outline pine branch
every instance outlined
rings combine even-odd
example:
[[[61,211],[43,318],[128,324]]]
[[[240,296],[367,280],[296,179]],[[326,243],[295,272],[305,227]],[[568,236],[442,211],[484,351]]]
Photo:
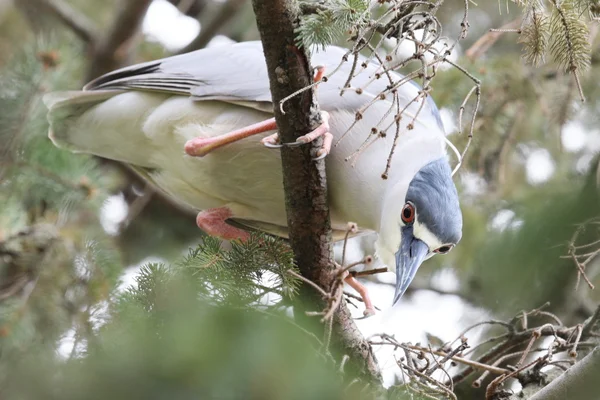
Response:
[[[244,242],[231,242],[231,249],[227,250],[223,249],[221,241],[216,238],[207,236],[196,248],[190,249],[188,255],[172,265],[150,263],[142,267],[139,275],[136,279],[137,287],[129,287],[126,298],[135,300],[145,310],[149,312],[160,307],[164,297],[169,295],[169,282],[183,283],[194,292],[194,297],[202,300],[209,304],[226,305],[244,308],[253,308],[257,306],[278,306],[280,298],[291,299],[298,290],[299,282],[289,271],[296,271],[291,250],[283,240],[262,234],[252,234],[249,240]],[[266,295],[275,295],[269,303],[262,302]]]
[[[334,0],[322,4],[306,3],[301,3],[300,6],[304,15],[296,31],[298,38],[298,42],[307,48],[316,47],[324,47],[333,43],[341,38],[345,33],[354,28],[356,24],[366,23],[368,19],[369,2],[362,0]]]
[[[581,100],[585,102],[585,99],[579,78],[579,74],[590,66],[591,58],[591,49],[588,40],[589,30],[585,22],[581,20],[572,4],[568,1],[559,2],[556,0],[551,0],[554,8],[550,22],[551,35],[550,48],[550,52],[554,60],[560,67],[573,74],[575,80],[579,89]]]
[[[577,11],[579,15],[587,14],[590,19],[598,19],[600,16],[600,1],[596,0],[573,0],[574,6]]]
[[[329,10],[322,10],[318,9],[315,14],[308,15],[303,18],[301,23],[296,32],[299,38],[299,42],[308,49],[314,46],[319,46],[323,48],[340,38],[343,31],[340,26],[334,18],[333,13]]]
[[[545,63],[545,56],[547,49],[550,30],[549,18],[544,12],[537,0],[533,0],[531,4],[525,11],[525,15],[520,35],[519,42],[523,44],[523,52],[522,56],[526,63],[536,66]]]

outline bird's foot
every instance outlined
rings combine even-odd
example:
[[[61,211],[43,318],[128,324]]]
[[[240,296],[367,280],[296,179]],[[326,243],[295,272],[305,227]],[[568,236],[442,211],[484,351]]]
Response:
[[[343,279],[347,283],[354,289],[358,292],[362,299],[366,307],[363,313],[363,318],[367,318],[376,314],[375,309],[371,301],[367,288],[358,281],[357,279],[350,275]]]
[[[237,240],[245,241],[249,239],[250,234],[242,229],[236,228],[226,223],[226,219],[233,217],[231,210],[227,207],[220,207],[202,211],[197,216],[196,220],[198,227],[211,236],[219,237],[219,238],[227,240]]]
[[[323,143],[317,154],[316,160],[326,157],[330,152],[333,139],[333,135],[330,133],[329,120],[330,117],[328,112],[322,110],[321,116],[323,123],[314,130],[305,135],[298,137],[295,142],[285,143],[280,143],[278,133],[270,135],[262,139],[262,143],[269,148],[294,147],[300,146],[311,142],[322,136],[323,138]]]

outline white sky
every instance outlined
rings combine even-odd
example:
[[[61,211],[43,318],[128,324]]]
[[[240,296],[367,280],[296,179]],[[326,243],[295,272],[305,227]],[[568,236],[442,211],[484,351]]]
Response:
[[[143,22],[142,29],[149,39],[160,43],[166,48],[171,51],[176,51],[184,47],[188,44],[197,36],[200,31],[200,25],[197,19],[189,17],[179,12],[177,8],[166,0],[154,0],[150,6]]]

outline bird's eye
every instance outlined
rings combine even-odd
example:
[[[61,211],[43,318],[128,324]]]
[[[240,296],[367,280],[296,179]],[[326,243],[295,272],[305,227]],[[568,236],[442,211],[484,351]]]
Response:
[[[409,202],[407,202],[404,206],[402,210],[401,217],[403,222],[407,224],[411,223],[414,221],[415,215],[415,208],[413,204]]]
[[[447,245],[445,245],[441,246],[435,250],[433,251],[436,253],[441,254],[445,254],[449,252],[454,246],[455,245],[449,244]]]

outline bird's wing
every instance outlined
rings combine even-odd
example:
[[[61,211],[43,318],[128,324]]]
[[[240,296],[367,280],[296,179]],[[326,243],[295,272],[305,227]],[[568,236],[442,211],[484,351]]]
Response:
[[[83,90],[108,90],[121,89],[155,91],[190,96],[199,100],[216,100],[240,103],[263,110],[272,111],[271,98],[266,67],[260,42],[244,42],[233,45],[204,49],[185,54],[126,67],[104,75],[87,84]]]
[[[126,67],[104,75],[86,85],[83,90],[142,90],[163,92],[182,95],[188,95],[199,100],[215,100],[236,103],[263,111],[272,112],[273,108],[266,65],[261,43],[254,41],[204,49],[163,59]],[[361,89],[360,95],[350,90],[340,97],[340,90],[346,83],[347,78],[352,69],[352,61],[341,62],[347,50],[330,45],[326,50],[317,52],[312,56],[312,64],[324,66],[326,74],[336,71],[327,81],[320,84],[318,92],[319,102],[322,108],[327,111],[346,110],[354,113],[371,102],[390,84],[386,74],[381,74],[381,65],[371,61],[360,67],[361,72],[352,79],[352,87]],[[432,99],[428,97],[420,112],[419,123],[431,123],[433,128],[444,130],[438,110]],[[412,81],[403,85],[398,91],[400,109],[410,103],[418,94],[421,88]],[[404,112],[415,114],[420,107],[420,103],[414,103]],[[391,71],[387,73],[396,81],[402,80],[403,75]],[[366,59],[360,56],[359,65]],[[391,102],[391,95],[386,101]]]

